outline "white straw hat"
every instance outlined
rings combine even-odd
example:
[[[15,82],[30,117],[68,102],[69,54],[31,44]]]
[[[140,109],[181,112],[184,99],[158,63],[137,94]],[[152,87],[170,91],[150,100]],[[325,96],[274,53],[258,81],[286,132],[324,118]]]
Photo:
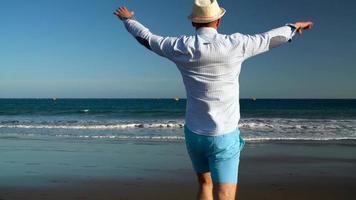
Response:
[[[194,2],[192,14],[187,18],[196,23],[208,23],[216,20],[220,18],[224,15],[226,11],[225,9],[220,7],[218,4],[217,0],[194,0]]]

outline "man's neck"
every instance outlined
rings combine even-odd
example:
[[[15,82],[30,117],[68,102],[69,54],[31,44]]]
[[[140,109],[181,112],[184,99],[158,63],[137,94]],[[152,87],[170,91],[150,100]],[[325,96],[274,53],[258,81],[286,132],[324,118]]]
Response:
[[[196,29],[197,30],[201,28],[212,28],[216,30],[219,29],[215,26],[202,26],[200,27],[195,27]]]

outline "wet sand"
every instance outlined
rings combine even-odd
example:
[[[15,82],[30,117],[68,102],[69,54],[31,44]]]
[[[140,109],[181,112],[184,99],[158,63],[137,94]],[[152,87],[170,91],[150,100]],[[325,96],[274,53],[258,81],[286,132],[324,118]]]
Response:
[[[114,199],[118,200],[131,199],[135,200],[144,199],[152,200],[157,199],[170,199],[175,200],[194,199],[196,191],[196,185],[191,181],[182,182],[166,181],[134,180],[121,181],[119,180],[91,180],[93,181],[84,182],[56,187],[44,188],[18,188],[2,189],[0,199],[5,200],[22,200],[27,199],[32,200],[40,200],[51,199],[55,200],[66,199],[82,199],[95,200]],[[353,200],[356,196],[356,188],[354,180],[345,180],[328,178],[326,179],[320,179],[317,177],[300,178],[306,183],[291,183],[286,180],[284,182],[264,184],[259,183],[253,184],[241,184],[237,199],[262,200],[260,199],[271,200],[280,200],[284,199],[297,200],[303,199],[308,200],[322,199],[329,200]],[[315,181],[316,178],[320,181]]]
[[[255,200],[295,200],[313,200],[317,199],[330,200],[352,200],[356,198],[356,162],[355,145],[353,141],[324,142],[313,142],[295,141],[288,142],[248,143],[243,151],[240,169],[238,199]],[[171,150],[161,154],[158,160],[163,163],[168,162],[172,165],[179,165],[179,168],[161,168],[159,163],[149,170],[143,171],[134,176],[125,177],[116,175],[111,178],[90,177],[85,179],[64,176],[55,176],[47,177],[48,182],[46,185],[18,186],[3,184],[0,188],[0,200],[10,200],[75,199],[121,200],[156,199],[194,199],[197,186],[195,182],[195,177],[190,168],[190,164],[184,155],[186,154],[183,143],[175,143],[171,145],[151,145],[140,144],[140,148],[148,152],[153,148]],[[151,158],[145,159],[141,158],[140,165],[144,166]],[[153,153],[150,158],[158,156]]]

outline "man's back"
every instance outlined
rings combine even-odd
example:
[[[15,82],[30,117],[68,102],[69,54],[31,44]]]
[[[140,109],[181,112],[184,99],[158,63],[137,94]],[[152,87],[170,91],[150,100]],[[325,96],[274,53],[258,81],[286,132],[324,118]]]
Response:
[[[225,133],[230,132],[236,129],[239,121],[239,90],[238,79],[243,59],[243,50],[242,43],[238,40],[234,39],[230,36],[219,34],[214,28],[199,28],[195,36],[176,38],[173,55],[169,57],[176,64],[182,75],[187,95],[186,124],[187,128],[197,133],[217,135],[220,133]]]

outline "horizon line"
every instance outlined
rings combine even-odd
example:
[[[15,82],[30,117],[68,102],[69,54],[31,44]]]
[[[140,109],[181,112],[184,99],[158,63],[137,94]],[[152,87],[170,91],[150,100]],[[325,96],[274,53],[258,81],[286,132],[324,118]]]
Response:
[[[186,97],[37,97],[39,98],[33,97],[0,97],[0,100],[23,99],[44,100],[51,100],[56,99],[54,100],[65,99],[74,99],[72,100],[79,99],[129,99],[174,99],[178,98],[179,99],[186,100]],[[327,98],[301,97],[293,98],[275,97],[271,98],[267,97],[263,97],[259,98],[255,97],[243,97],[239,99],[242,100],[291,100],[356,100],[356,98]]]

